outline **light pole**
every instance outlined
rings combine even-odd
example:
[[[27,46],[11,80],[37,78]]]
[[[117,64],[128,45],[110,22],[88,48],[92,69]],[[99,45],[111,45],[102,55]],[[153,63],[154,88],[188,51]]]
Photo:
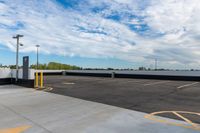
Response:
[[[155,60],[155,70],[157,70],[157,57]]]
[[[24,45],[19,43],[19,38],[23,37],[23,35],[18,34],[15,36],[13,36],[13,39],[17,39],[16,53],[16,84],[18,81],[18,76],[19,71],[18,68],[19,70],[18,65],[19,49],[19,46],[23,46]]]
[[[40,45],[36,45],[37,51],[37,71],[39,67],[39,49]]]

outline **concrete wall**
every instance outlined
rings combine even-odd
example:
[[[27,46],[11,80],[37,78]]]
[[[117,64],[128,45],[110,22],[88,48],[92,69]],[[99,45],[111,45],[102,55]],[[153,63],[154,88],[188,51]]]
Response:
[[[110,73],[115,72],[117,74],[129,74],[146,75],[158,75],[175,76],[195,76],[200,77],[200,71],[127,71],[105,70],[67,70],[66,72],[83,73],[105,73],[112,74]],[[0,68],[0,78],[15,78],[16,76],[16,70],[12,69],[12,70],[8,68]],[[38,70],[30,69],[29,72],[29,79],[34,79],[34,74],[36,71],[46,73],[61,73],[65,70]],[[22,79],[22,69],[20,69],[19,72],[19,78]]]
[[[56,72],[54,73],[58,72],[62,72],[66,70],[35,70],[35,72],[41,72],[45,73]]]
[[[43,72],[45,76],[46,75],[62,75],[62,73],[66,70],[35,70],[35,72]]]
[[[16,84],[22,86],[33,88],[34,86],[34,80],[35,76],[34,75],[35,71],[32,69],[29,70],[29,75],[28,80],[26,79],[22,79],[22,75],[23,75],[22,69],[19,70],[19,78],[18,82],[15,81],[16,75],[16,70],[11,69],[7,68],[0,68],[0,85],[12,84]]]
[[[0,78],[15,78],[16,76],[16,70],[14,69],[4,68],[0,68]],[[34,69],[30,69],[29,72],[29,79],[34,79],[34,74],[35,70]],[[22,69],[19,69],[19,79],[22,79],[22,75],[23,75]]]
[[[12,83],[11,74],[11,69],[7,68],[0,68],[0,85],[11,84]]]
[[[83,76],[103,77],[122,78],[129,78],[146,79],[152,79],[173,80],[190,81],[200,81],[200,71],[125,71],[107,70],[68,70],[67,72],[66,70],[66,75]]]
[[[110,74],[114,72],[117,74],[128,74],[145,75],[157,75],[174,76],[195,76],[199,77],[200,75],[200,71],[129,71],[123,70],[125,71],[119,70],[35,70],[36,73],[36,71],[40,72],[42,71],[44,73],[62,73],[63,71],[76,73],[93,73],[106,74]]]
[[[29,75],[28,79],[32,80],[36,77],[34,76],[35,70],[33,69],[29,69]],[[15,78],[16,76],[16,71],[17,70],[13,69],[11,71],[11,78]],[[19,74],[18,72],[19,77],[18,75],[19,79],[21,79],[23,78],[23,70],[21,69],[19,69]]]
[[[7,68],[0,68],[0,79],[6,78],[10,78],[11,76],[11,69]]]
[[[195,76],[199,77],[200,75],[200,71],[128,71],[112,70],[67,70],[66,72],[82,73],[110,73],[115,72],[117,74],[126,74],[141,75],[157,75],[172,76]]]
[[[129,71],[111,70],[67,70],[66,72],[83,73],[103,73],[112,74],[110,73],[115,72],[117,74],[129,74],[146,75],[157,75],[174,76],[195,76],[200,77],[200,71]],[[16,70],[11,70],[7,68],[0,68],[0,78],[12,77],[15,78],[16,76]],[[29,79],[34,79],[34,73],[37,72],[49,73],[53,73],[58,74],[56,73],[61,73],[66,70],[38,70],[30,69],[29,72]],[[22,76],[22,69],[20,69],[19,72],[19,77],[21,80]]]

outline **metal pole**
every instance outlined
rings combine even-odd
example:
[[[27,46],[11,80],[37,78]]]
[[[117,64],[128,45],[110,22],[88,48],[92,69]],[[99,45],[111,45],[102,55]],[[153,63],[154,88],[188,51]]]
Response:
[[[37,71],[39,66],[38,57],[38,46],[37,48]]]
[[[19,50],[19,45],[23,45],[21,44],[19,44],[19,38],[24,36],[22,35],[17,34],[17,35],[13,37],[13,39],[17,39],[16,53],[16,82],[18,82],[18,75],[19,71],[18,64]]]
[[[18,81],[18,74],[19,72],[18,67],[18,63],[19,49],[19,37],[17,37],[17,48],[16,52],[17,50],[16,55],[16,84]]]
[[[40,45],[36,45],[37,51],[37,71],[39,67],[39,49]]]
[[[155,59],[155,70],[157,70],[157,59]]]

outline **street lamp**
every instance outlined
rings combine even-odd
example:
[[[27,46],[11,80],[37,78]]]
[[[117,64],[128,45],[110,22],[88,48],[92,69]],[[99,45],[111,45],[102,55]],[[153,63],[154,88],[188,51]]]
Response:
[[[39,51],[38,53],[40,45],[36,45],[37,51],[37,71],[39,67]]]
[[[156,57],[155,62],[155,70],[157,70],[157,65],[158,61]]]
[[[17,39],[16,53],[16,84],[18,81],[18,75],[19,71],[18,64],[19,50],[19,46],[23,46],[24,45],[19,43],[19,38],[22,38],[24,36],[19,34],[18,34],[15,36],[13,36],[13,39]]]

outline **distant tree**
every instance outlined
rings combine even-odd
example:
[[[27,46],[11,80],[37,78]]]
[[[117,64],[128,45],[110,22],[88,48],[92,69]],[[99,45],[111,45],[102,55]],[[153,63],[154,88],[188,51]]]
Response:
[[[143,71],[147,70],[145,67],[140,67],[137,69]]]
[[[115,70],[112,68],[107,68],[107,70]]]
[[[9,68],[12,69],[16,69],[16,65],[9,65]]]
[[[81,68],[77,66],[72,66],[67,64],[63,64],[54,62],[50,62],[47,64],[39,64],[38,66],[38,69],[43,70],[80,70]],[[35,65],[31,65],[30,68],[35,69],[37,68],[37,66]]]

